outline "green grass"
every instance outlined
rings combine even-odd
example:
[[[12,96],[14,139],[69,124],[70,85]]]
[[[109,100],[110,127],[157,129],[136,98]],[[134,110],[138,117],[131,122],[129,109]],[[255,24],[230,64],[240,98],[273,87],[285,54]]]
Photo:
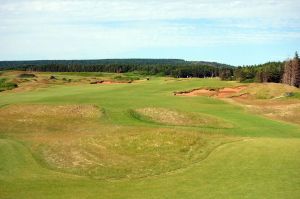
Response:
[[[12,174],[9,178],[4,175],[0,178],[0,191],[2,198],[104,198],[216,198],[298,198],[300,193],[299,186],[299,170],[300,162],[298,158],[300,154],[299,147],[300,141],[297,139],[260,139],[246,140],[246,141],[229,144],[219,148],[206,159],[198,164],[184,171],[168,175],[151,178],[131,180],[129,181],[114,181],[110,182],[68,175],[45,170],[39,167],[31,157],[29,152],[22,145],[6,140],[1,140],[1,162],[11,161],[6,164],[8,168],[17,166],[18,170],[11,171],[17,175]],[[3,151],[11,147],[16,149],[9,151],[9,155],[3,156]],[[20,158],[24,158],[21,162],[20,166]],[[3,172],[7,173],[6,169]]]
[[[2,91],[9,90],[13,89],[17,87],[17,84],[10,82],[6,81],[8,80],[4,78],[0,78],[0,92]]]
[[[134,110],[130,110],[131,113],[133,117],[142,121],[156,123],[162,125],[177,126],[181,126],[202,127],[219,129],[226,128],[233,128],[233,125],[228,122],[228,121],[215,117],[206,114],[192,113],[180,111],[170,109],[162,108],[147,107],[143,108]]]
[[[88,84],[55,85],[37,90],[22,92],[0,92],[0,198],[299,198],[300,192],[300,125],[273,120],[248,112],[242,107],[218,99],[203,96],[199,97],[173,96],[173,92],[201,88],[220,88],[240,85],[235,82],[220,81],[216,79],[178,79],[158,77],[150,77],[150,81],[139,81],[129,84],[92,85]],[[89,78],[98,77],[115,78],[117,74],[61,73],[52,75],[60,77],[83,76]],[[267,97],[259,97],[265,100],[274,94],[264,90],[258,93]],[[138,74],[125,74],[123,78],[127,76],[134,78]],[[151,111],[145,111],[152,107]]]
[[[300,92],[295,92],[297,93],[292,93],[291,99],[292,98],[300,99]]]

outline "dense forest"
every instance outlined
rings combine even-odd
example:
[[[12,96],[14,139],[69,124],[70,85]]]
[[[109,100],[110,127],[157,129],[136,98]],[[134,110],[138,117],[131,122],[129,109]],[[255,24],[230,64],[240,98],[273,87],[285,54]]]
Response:
[[[148,75],[160,75],[178,77],[214,77],[219,76],[220,69],[224,69],[233,70],[233,66],[218,63],[214,62],[188,61],[177,59],[105,59],[101,60],[54,60],[32,61],[4,61],[0,62],[0,69],[13,70],[38,71],[53,72],[108,72],[121,73],[138,71],[139,72]]]
[[[300,87],[300,61],[297,51],[293,59],[289,59],[283,62],[269,62],[264,64],[240,67],[235,68],[233,76],[233,79],[238,80],[242,82],[267,82],[284,83],[293,86]],[[225,76],[225,79],[229,77]]]
[[[284,70],[283,79],[282,78],[283,83],[298,87],[300,87],[300,60],[297,52],[296,51],[295,57],[292,59],[286,61],[284,66]]]
[[[284,63],[282,62],[268,62],[268,63],[257,65],[243,66],[242,68],[241,66],[237,67],[234,71],[234,79],[243,82],[273,82],[277,83],[281,82],[284,71]]]

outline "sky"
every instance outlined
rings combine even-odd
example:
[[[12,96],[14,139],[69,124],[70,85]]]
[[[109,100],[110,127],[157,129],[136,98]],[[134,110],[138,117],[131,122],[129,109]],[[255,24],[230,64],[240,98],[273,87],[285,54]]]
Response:
[[[32,60],[55,59],[93,59],[116,58],[175,58],[198,61],[214,61],[234,65],[246,65],[263,63],[269,61],[282,61],[294,55],[295,51],[300,51],[300,0],[294,0],[169,0],[70,0],[0,0],[0,60]]]

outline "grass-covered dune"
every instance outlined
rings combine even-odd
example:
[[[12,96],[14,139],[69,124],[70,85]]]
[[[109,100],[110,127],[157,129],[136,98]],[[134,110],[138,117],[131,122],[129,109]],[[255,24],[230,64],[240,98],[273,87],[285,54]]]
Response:
[[[175,96],[174,92],[205,88],[216,89],[241,86],[238,82],[222,81],[215,79],[179,79],[156,77],[145,77],[134,74],[121,75],[100,73],[37,73],[28,80],[18,80],[19,72],[8,72],[2,77],[14,82],[18,82],[18,88],[0,93],[0,198],[300,198],[300,127],[295,112],[291,111],[291,107],[298,107],[300,101],[298,97],[299,89],[277,85],[257,85],[245,84],[246,89],[227,98],[219,98],[215,96]],[[284,116],[274,113],[270,116],[270,110],[279,105],[284,112],[284,107],[289,107]],[[129,78],[135,79],[130,83],[117,83],[116,79]],[[91,81],[110,80],[110,84],[90,84]],[[50,76],[55,76],[55,79],[48,80]],[[293,94],[287,96],[286,92]]]

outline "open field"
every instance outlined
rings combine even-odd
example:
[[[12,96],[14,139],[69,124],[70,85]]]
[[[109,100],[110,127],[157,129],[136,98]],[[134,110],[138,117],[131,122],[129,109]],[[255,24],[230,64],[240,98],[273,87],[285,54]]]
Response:
[[[242,84],[232,81],[221,81],[217,79],[179,79],[163,77],[146,77],[138,74],[80,73],[34,73],[36,77],[19,77],[22,72],[11,71],[1,73],[0,78],[18,84],[18,88],[0,92],[0,198],[273,198],[300,198],[300,89],[278,84]],[[197,93],[188,96],[190,92]],[[173,93],[185,93],[179,95]]]

